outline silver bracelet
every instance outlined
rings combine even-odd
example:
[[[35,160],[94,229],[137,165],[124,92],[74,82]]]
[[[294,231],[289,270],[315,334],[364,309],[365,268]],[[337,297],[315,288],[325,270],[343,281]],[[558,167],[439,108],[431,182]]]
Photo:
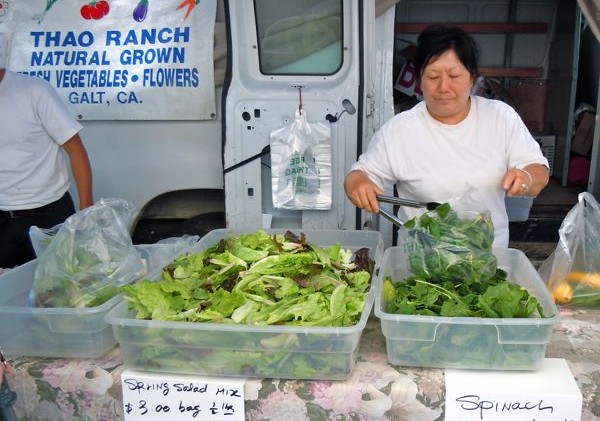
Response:
[[[533,184],[533,180],[532,176],[527,170],[523,169],[520,169],[518,170],[522,171],[528,176],[529,180],[529,186],[531,186]]]

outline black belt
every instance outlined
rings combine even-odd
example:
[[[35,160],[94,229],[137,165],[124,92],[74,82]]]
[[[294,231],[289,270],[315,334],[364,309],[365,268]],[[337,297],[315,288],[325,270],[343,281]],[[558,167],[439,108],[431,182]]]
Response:
[[[15,210],[0,210],[0,216],[7,216],[12,219],[33,217],[39,213],[47,210],[51,208],[58,202],[63,198],[56,201],[40,207],[31,209]]]

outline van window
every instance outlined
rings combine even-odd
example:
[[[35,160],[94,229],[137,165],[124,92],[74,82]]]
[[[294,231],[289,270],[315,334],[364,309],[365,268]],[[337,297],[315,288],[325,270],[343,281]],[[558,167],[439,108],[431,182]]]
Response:
[[[258,42],[258,47],[260,70],[264,75],[287,75],[291,74],[318,75],[330,75],[336,73],[342,65],[343,55],[342,36],[343,32],[342,21],[342,0],[254,0]]]

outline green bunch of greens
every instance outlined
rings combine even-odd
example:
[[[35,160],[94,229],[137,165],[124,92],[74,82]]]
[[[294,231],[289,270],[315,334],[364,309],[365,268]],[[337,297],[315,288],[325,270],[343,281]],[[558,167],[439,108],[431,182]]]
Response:
[[[506,278],[506,272],[501,269],[497,269],[495,276],[486,278],[479,281],[475,280],[456,284],[449,281],[439,283],[417,276],[410,276],[402,282],[394,283],[390,275],[385,278],[383,286],[383,293],[386,312],[396,314],[409,314],[452,317],[524,318],[529,317],[537,311],[543,318],[543,310],[537,299],[520,286],[508,282]]]
[[[30,298],[30,302],[33,302],[33,307],[48,308],[91,308],[99,306],[103,304],[119,294],[119,286],[115,284],[110,284],[103,279],[84,282],[65,277],[66,278],[54,279],[51,287],[45,288],[42,292],[35,294],[35,298]],[[33,292],[29,297],[34,297]],[[41,289],[45,285],[40,285]]]
[[[247,325],[238,325],[231,329],[207,329],[200,326],[184,326],[173,329],[173,323],[156,323],[148,328],[129,328],[125,326],[118,327],[127,338],[123,348],[127,362],[133,368],[163,372],[204,374],[211,375],[233,375],[264,378],[270,377],[300,379],[342,379],[348,376],[356,360],[356,351],[360,337],[359,329],[350,328],[345,331],[327,328],[319,329],[291,328],[277,329],[271,326],[264,329],[246,329]]]
[[[409,328],[407,334],[419,337],[422,329],[424,334],[435,335],[435,341],[423,340],[404,340],[390,341],[387,352],[399,359],[393,364],[412,366],[483,369],[498,368],[514,370],[530,369],[538,364],[544,358],[547,340],[552,328],[537,326],[521,326],[517,329],[506,328],[506,332],[500,327],[502,333],[506,334],[511,338],[511,342],[503,343],[499,341],[499,333],[497,324],[483,324],[476,326],[469,324],[422,324]],[[430,333],[429,329],[436,329]]]
[[[34,282],[29,298],[29,306],[44,308],[92,308],[103,304],[120,293],[119,286],[112,276],[119,273],[118,269],[126,263],[128,268],[139,268],[136,264],[138,260],[141,268],[141,257],[137,260],[132,259],[126,260],[114,259],[109,255],[100,258],[96,253],[88,251],[83,247],[74,247],[71,241],[65,241],[60,236],[38,260]]]
[[[470,218],[462,218],[446,203],[439,206],[433,211],[407,221],[404,225],[406,237],[405,244],[408,256],[408,263],[411,273],[427,279],[432,279],[437,283],[448,281],[458,283],[496,276],[497,259],[491,251],[494,235],[494,230],[491,218],[488,213],[479,213]]]
[[[507,272],[497,267],[497,260],[491,250],[494,237],[493,225],[488,214],[481,213],[472,218],[461,218],[447,203],[437,207],[435,211],[429,212],[404,224],[407,239],[405,244],[408,258],[408,266],[411,274],[401,282],[396,282],[388,275],[384,280],[383,287],[384,309],[387,313],[464,317],[517,318],[528,318],[537,311],[543,318],[543,310],[536,297],[530,295],[527,290],[507,280]]]
[[[216,375],[241,375],[249,377],[273,378],[312,379],[343,379],[347,377],[354,365],[354,352],[321,352],[292,351],[285,349],[241,349],[231,348],[217,349],[196,346],[193,351],[185,350],[176,347],[164,345],[142,347],[131,353],[132,360],[127,362],[136,368],[167,372],[198,373]]]
[[[225,238],[201,252],[180,257],[164,268],[162,281],[145,280],[121,287],[138,319],[235,324],[324,326],[350,326],[357,323],[365,306],[373,265],[365,247],[353,253],[338,244],[325,248],[308,242],[303,233],[298,237],[289,231],[285,234],[270,235],[261,229],[255,232]]]

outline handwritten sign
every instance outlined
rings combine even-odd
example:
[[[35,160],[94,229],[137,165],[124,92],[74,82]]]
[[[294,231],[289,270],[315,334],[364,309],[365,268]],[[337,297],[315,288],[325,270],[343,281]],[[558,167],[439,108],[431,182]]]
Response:
[[[140,372],[128,369],[122,373],[121,377],[124,420],[172,421],[201,420],[205,421],[214,420],[243,421],[245,416],[244,397],[244,387],[245,379],[201,377],[160,373]]]
[[[446,421],[453,421],[581,421],[582,395],[565,360],[561,359],[545,359],[537,371],[518,371],[513,372],[501,371],[455,370],[447,369],[445,373],[446,391]]]

